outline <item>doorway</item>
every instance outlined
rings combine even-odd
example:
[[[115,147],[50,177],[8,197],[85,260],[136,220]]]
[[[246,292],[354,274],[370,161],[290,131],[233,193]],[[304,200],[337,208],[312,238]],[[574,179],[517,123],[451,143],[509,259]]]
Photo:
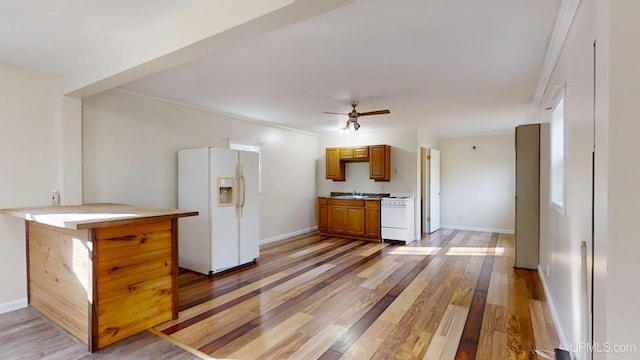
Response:
[[[421,233],[432,233],[440,229],[440,151],[431,147],[427,147],[423,145],[420,152],[421,162],[420,160],[421,168],[420,176],[421,184],[421,211],[422,215],[421,222]]]

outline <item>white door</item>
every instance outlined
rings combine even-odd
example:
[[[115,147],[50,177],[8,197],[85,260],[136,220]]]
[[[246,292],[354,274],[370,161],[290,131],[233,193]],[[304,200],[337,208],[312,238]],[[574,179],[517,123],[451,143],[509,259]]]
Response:
[[[440,151],[435,149],[430,149],[429,165],[429,205],[430,211],[429,232],[432,233],[440,229]]]
[[[421,172],[422,170],[421,179],[422,196],[421,203],[422,208],[421,231],[423,233],[429,232],[429,220],[430,214],[429,205],[430,207],[429,200],[430,196],[429,191],[429,172],[428,148],[421,148]]]

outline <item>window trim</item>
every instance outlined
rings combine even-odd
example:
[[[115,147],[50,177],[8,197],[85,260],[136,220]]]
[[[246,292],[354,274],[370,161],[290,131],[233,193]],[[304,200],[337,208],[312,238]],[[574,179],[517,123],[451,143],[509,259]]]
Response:
[[[550,121],[550,155],[549,164],[550,168],[549,175],[549,206],[562,215],[566,215],[566,117],[567,112],[566,89],[566,84],[555,88],[550,99],[551,106],[546,109],[551,110]],[[554,165],[555,149],[561,148],[561,166]],[[560,179],[557,179],[557,171],[561,169]],[[559,140],[556,136],[562,136]],[[561,134],[558,135],[558,129]]]

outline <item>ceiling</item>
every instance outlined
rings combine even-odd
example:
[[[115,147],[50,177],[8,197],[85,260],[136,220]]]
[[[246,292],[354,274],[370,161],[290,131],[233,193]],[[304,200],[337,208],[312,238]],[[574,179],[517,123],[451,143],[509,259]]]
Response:
[[[390,108],[391,114],[360,118],[361,131],[401,128],[424,128],[436,137],[447,137],[499,133],[512,130],[515,125],[527,122],[561,0],[396,0],[355,0],[315,16],[255,36],[239,38],[233,45],[193,61],[120,85],[119,90],[167,100],[254,121],[270,123],[317,134],[334,134],[344,123],[347,116],[323,114],[324,111],[347,113],[352,100],[359,100],[359,112]],[[108,45],[136,42],[170,22],[172,16],[190,9],[201,0],[121,0],[99,1],[73,0],[13,0],[0,3],[0,62],[54,74],[66,74],[97,55]]]

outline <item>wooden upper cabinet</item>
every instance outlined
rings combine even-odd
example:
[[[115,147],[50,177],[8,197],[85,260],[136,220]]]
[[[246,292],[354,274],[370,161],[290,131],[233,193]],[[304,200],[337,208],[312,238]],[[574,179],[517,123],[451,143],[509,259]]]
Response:
[[[330,179],[336,181],[345,181],[345,163],[340,160],[340,154],[339,152],[340,148],[326,148],[326,179]]]
[[[353,147],[353,155],[354,159],[358,159],[367,160],[369,159],[369,147],[367,146],[361,146],[357,147]]]
[[[338,148],[339,154],[339,158],[342,159],[353,159],[354,157],[354,148],[352,147],[340,147],[342,148]]]
[[[373,146],[339,147],[333,148],[326,148],[326,178],[335,181],[345,181],[345,162],[370,162],[370,178],[376,181],[390,181],[390,145],[375,145]]]
[[[369,147],[369,162],[370,178],[376,181],[390,181],[390,145],[373,145]]]
[[[342,147],[338,148],[339,150],[339,156],[341,160],[348,161],[369,161],[369,146],[358,146],[356,147]]]

